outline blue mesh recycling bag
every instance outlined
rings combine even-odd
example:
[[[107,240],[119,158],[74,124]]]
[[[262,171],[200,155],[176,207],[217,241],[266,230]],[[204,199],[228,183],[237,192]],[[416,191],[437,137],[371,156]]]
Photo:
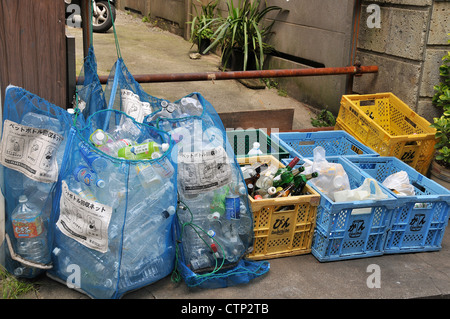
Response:
[[[111,69],[105,89],[105,98],[107,102],[107,108],[122,111],[140,123],[144,122],[145,118],[151,114],[160,110],[161,108],[161,103],[163,100],[150,95],[145,92],[142,87],[133,77],[127,68],[122,58],[120,56]]]
[[[106,104],[104,92],[97,73],[97,64],[93,46],[89,46],[88,54],[84,61],[83,66],[76,84],[76,96],[74,102],[74,108],[78,108],[86,119],[91,115],[100,110],[106,109]],[[105,120],[99,118],[99,121]]]
[[[50,220],[55,193],[55,188],[62,162],[68,135],[73,121],[72,115],[65,110],[21,88],[9,85],[6,90],[5,95],[0,157],[2,180],[2,192],[5,198],[5,219],[6,239],[1,246],[2,252],[5,256],[5,268],[17,277],[34,278],[52,267],[50,255],[52,238],[53,233]]]
[[[110,299],[120,298],[126,292],[140,288],[163,278],[172,272],[174,267],[175,245],[172,227],[177,204],[176,163],[172,158],[172,152],[176,152],[176,147],[169,134],[150,126],[135,121],[124,113],[117,110],[101,110],[87,118],[85,126],[72,128],[67,141],[67,151],[63,160],[57,196],[59,196],[57,213],[53,217],[52,222],[55,226],[52,256],[54,266],[48,273],[50,277],[63,282],[93,298]],[[98,118],[109,118],[109,122],[98,125]]]
[[[233,151],[227,139],[227,135],[219,116],[210,103],[198,93],[192,93],[173,103],[163,100],[159,109],[146,117],[145,122],[170,133],[178,147],[178,198],[180,204],[177,211],[177,237],[179,243],[177,253],[177,271],[174,275],[181,276],[189,287],[214,288],[225,287],[245,283],[266,273],[269,269],[269,263],[246,260],[245,257],[253,246],[253,217],[248,200],[248,191],[240,168]]]
[[[106,109],[106,103],[103,89],[97,73],[97,62],[94,50],[93,39],[94,38],[92,21],[94,6],[93,2],[91,5],[89,29],[90,35],[90,42],[87,55],[84,60],[83,65],[76,84],[76,94],[73,103],[73,107],[79,109],[85,118],[87,118],[91,115],[100,110]],[[103,122],[104,118],[97,116],[98,121]]]

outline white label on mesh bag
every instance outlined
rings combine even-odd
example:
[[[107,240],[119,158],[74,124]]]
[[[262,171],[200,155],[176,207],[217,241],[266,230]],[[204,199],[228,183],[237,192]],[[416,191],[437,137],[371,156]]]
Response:
[[[231,169],[225,149],[221,146],[206,151],[194,152],[180,152],[178,155],[178,167],[179,169],[178,176],[181,186],[181,191],[185,194],[196,194],[217,189],[231,182]]]
[[[140,101],[139,96],[135,94],[129,90],[122,89],[121,91],[122,107],[122,111],[128,115],[132,117],[138,122],[142,123],[145,117],[146,116],[152,113],[152,109],[150,103]]]
[[[63,234],[77,241],[87,247],[101,252],[106,254],[108,247],[108,229],[112,214],[112,207],[90,200],[84,198],[71,191],[68,187],[67,183],[63,180],[62,185],[62,192],[60,202],[60,217],[56,224]]]
[[[31,127],[22,125],[5,119],[2,139],[0,143],[0,161],[4,166],[22,173],[29,178],[39,182],[52,183],[57,181],[58,173],[58,167],[56,159],[57,150],[63,139],[63,136],[50,130]]]

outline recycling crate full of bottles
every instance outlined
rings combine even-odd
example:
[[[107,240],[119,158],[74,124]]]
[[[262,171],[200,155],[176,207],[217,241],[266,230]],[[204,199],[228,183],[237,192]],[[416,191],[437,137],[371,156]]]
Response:
[[[249,194],[249,202],[253,213],[254,227],[254,239],[253,250],[248,254],[248,258],[255,260],[274,258],[311,253],[311,246],[315,225],[317,207],[320,201],[320,195],[313,188],[306,184],[307,180],[315,177],[302,174],[302,169],[292,169],[299,158],[294,160],[292,164],[286,166],[270,155],[261,155],[256,157],[237,158],[242,170]]]

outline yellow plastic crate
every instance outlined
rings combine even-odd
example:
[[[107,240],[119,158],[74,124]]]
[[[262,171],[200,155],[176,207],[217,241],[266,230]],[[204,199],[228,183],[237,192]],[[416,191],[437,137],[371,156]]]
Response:
[[[253,250],[246,256],[251,259],[258,260],[276,258],[310,253],[316,220],[317,207],[320,202],[320,194],[308,185],[306,185],[306,194],[299,196],[291,196],[283,198],[276,198],[255,200],[249,195],[249,199],[254,221],[254,241]],[[274,157],[270,155],[261,156],[237,159],[240,165],[249,164],[257,160],[267,162],[277,163],[281,167],[285,166]]]
[[[393,156],[408,164],[422,174],[426,174],[434,154],[435,136],[436,129],[430,127],[431,123],[413,111],[403,102],[392,93],[379,93],[367,95],[343,95],[336,123],[335,130],[345,130],[365,145],[371,148],[382,156]]]

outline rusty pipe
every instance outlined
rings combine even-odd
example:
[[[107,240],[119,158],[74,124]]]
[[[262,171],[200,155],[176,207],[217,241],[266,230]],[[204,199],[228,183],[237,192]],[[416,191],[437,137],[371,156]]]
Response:
[[[349,75],[360,75],[366,73],[378,73],[378,66],[364,66],[354,65],[356,66],[322,68],[300,69],[286,69],[264,70],[238,71],[214,72],[192,73],[153,74],[143,74],[133,75],[134,79],[139,83],[175,82],[188,81],[206,81],[239,79],[260,78],[293,77],[302,76],[313,76],[336,75],[346,74]],[[107,83],[108,76],[98,76],[102,85]],[[79,83],[84,79],[77,77],[77,83]]]

